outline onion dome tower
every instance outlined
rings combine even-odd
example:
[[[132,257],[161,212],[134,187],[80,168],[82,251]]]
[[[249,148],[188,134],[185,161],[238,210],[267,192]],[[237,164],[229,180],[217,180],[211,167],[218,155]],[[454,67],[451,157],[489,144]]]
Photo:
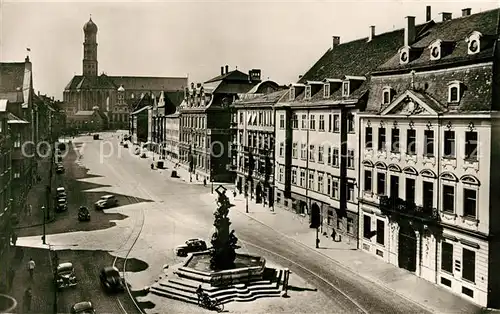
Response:
[[[97,46],[97,33],[98,29],[96,24],[90,18],[88,22],[83,26],[84,36],[84,41],[83,45],[84,49],[83,66],[83,76],[98,76]]]

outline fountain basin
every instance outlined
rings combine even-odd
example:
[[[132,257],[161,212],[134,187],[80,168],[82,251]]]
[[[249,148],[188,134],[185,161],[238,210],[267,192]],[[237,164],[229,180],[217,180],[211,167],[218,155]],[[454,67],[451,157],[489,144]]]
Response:
[[[0,294],[0,313],[13,313],[14,310],[17,306],[17,301],[12,297],[4,294]]]

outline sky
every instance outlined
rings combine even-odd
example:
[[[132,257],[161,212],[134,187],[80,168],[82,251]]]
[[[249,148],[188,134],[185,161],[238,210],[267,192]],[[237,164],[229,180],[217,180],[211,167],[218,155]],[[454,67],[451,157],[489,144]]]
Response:
[[[286,1],[238,1],[234,0],[182,1],[68,1],[22,1],[0,0],[0,62],[22,62],[28,53],[32,62],[34,89],[61,100],[64,88],[73,76],[82,73],[83,43],[83,26],[91,15],[99,30],[97,35],[99,71],[110,75],[188,77],[190,82],[202,82],[220,74],[220,67],[226,65],[232,70],[236,68],[246,73],[251,69],[262,69],[262,79],[270,79],[284,85],[297,81],[331,46],[333,36],[340,36],[341,43],[369,36],[369,25],[376,25],[376,34],[404,27],[404,16],[415,16],[417,24],[425,22],[426,5],[432,6],[432,17],[436,22],[441,20],[440,12],[452,12],[453,18],[460,17],[462,8],[472,8],[472,14],[499,7],[499,1],[408,1],[394,0],[322,1],[318,0]]]

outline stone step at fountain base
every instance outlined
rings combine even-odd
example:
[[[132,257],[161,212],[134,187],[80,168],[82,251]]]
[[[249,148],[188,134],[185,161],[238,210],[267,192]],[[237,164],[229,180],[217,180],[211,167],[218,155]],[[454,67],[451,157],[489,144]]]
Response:
[[[170,279],[165,279],[156,283],[150,287],[150,292],[156,295],[173,299],[185,302],[197,304],[198,300],[196,290],[201,283],[203,289],[211,298],[219,300],[223,303],[227,303],[232,301],[245,302],[252,301],[258,298],[267,297],[279,297],[281,293],[280,283],[282,278],[282,271],[278,271],[274,280],[261,280],[255,281],[245,284],[236,284],[225,287],[214,287],[207,284],[179,277]]]

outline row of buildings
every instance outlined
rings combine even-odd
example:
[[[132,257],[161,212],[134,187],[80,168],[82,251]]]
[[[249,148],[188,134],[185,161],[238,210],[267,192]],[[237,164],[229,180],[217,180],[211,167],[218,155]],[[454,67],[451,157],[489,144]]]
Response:
[[[193,84],[184,91],[184,99],[173,113],[158,113],[158,102],[153,100],[132,114],[136,142],[149,143],[164,157],[174,159],[200,179],[235,182],[237,190],[269,206],[280,206],[311,218],[311,226],[326,235],[336,233],[353,239],[358,248],[484,306],[499,307],[500,279],[493,271],[500,262],[500,215],[495,213],[500,200],[495,188],[500,182],[500,176],[491,165],[500,153],[500,139],[498,115],[500,90],[499,9],[472,14],[470,9],[463,9],[461,17],[455,18],[449,13],[442,13],[439,21],[431,20],[431,8],[427,7],[425,23],[417,25],[413,16],[405,17],[405,28],[378,34],[374,26],[368,27],[368,37],[344,43],[334,35],[331,48],[297,81],[287,86],[260,80],[260,70],[251,70],[248,74],[222,66],[220,75],[201,84]]]
[[[5,279],[8,260],[9,243],[14,230],[15,225],[22,216],[28,191],[37,179],[40,159],[44,156],[48,156],[52,149],[45,143],[50,143],[57,139],[58,133],[62,126],[63,120],[59,110],[60,103],[49,97],[34,92],[32,76],[32,64],[27,56],[24,62],[18,62],[0,63],[0,231],[0,264],[2,271],[0,271],[0,278]]]

